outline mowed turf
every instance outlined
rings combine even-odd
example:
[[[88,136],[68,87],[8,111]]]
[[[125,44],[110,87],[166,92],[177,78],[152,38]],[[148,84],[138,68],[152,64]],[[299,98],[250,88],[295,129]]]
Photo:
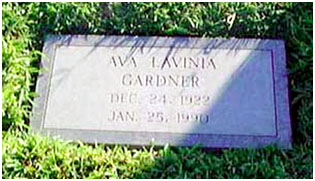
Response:
[[[2,3],[2,178],[9,178],[313,178],[313,118],[312,113],[313,95],[313,3],[308,3]],[[107,146],[103,144],[96,144],[90,145],[79,142],[73,143],[41,136],[30,132],[29,123],[34,96],[34,88],[39,70],[38,64],[42,55],[43,37],[47,34],[151,35],[169,36],[226,37],[249,38],[260,38],[281,39],[285,40],[289,74],[290,105],[293,134],[293,149],[284,151],[272,146],[261,149],[229,149],[218,151],[205,151],[196,146],[191,148],[162,147],[149,146],[141,148],[133,148],[126,146]]]

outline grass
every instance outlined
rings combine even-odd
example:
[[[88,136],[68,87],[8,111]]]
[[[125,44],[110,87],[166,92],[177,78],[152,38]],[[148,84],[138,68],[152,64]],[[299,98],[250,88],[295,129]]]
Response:
[[[308,3],[2,3],[2,132],[2,178],[313,178],[313,127],[312,106],[313,48],[313,3]],[[78,142],[72,143],[56,139],[45,137],[32,133],[28,125],[34,96],[34,87],[39,70],[38,65],[40,60],[43,38],[47,34],[111,34],[178,36],[257,38],[285,39],[289,74],[290,106],[293,130],[293,149],[284,151],[272,146],[257,150],[245,149],[230,149],[218,151],[204,151],[198,147],[186,148],[178,148],[166,146],[162,148],[151,146],[140,148],[134,148],[126,146],[110,146],[102,144],[90,145]]]

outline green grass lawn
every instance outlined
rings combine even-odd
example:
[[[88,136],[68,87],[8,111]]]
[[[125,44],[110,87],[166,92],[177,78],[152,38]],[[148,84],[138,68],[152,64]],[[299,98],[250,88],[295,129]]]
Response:
[[[313,3],[307,3],[17,3],[2,3],[2,172],[3,178],[313,178],[313,119],[312,115],[313,101],[313,68]],[[28,125],[34,96],[34,88],[39,70],[38,65],[40,60],[43,43],[43,37],[47,34],[151,35],[168,36],[227,37],[247,38],[280,39],[285,40],[289,74],[290,106],[293,135],[293,150],[281,150],[272,146],[261,149],[229,149],[217,151],[206,151],[196,147],[189,148],[163,147],[148,146],[141,148],[134,148],[126,146],[110,146],[102,144],[89,145],[81,142],[72,143],[60,140],[45,137],[32,133]]]

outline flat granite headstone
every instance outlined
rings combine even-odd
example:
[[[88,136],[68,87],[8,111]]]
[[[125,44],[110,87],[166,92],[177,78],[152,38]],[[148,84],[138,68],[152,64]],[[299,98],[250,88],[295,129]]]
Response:
[[[199,143],[202,147],[216,148],[239,147],[250,147],[257,148],[272,144],[285,148],[291,148],[291,132],[288,93],[288,85],[284,42],[280,40],[238,39],[217,39],[174,37],[103,36],[93,36],[66,35],[62,36],[47,36],[43,50],[42,65],[46,71],[39,75],[36,90],[39,95],[35,100],[31,124],[34,130],[51,135],[58,135],[66,139],[113,144],[146,145],[153,141],[157,145],[168,144],[178,146],[191,146]]]

